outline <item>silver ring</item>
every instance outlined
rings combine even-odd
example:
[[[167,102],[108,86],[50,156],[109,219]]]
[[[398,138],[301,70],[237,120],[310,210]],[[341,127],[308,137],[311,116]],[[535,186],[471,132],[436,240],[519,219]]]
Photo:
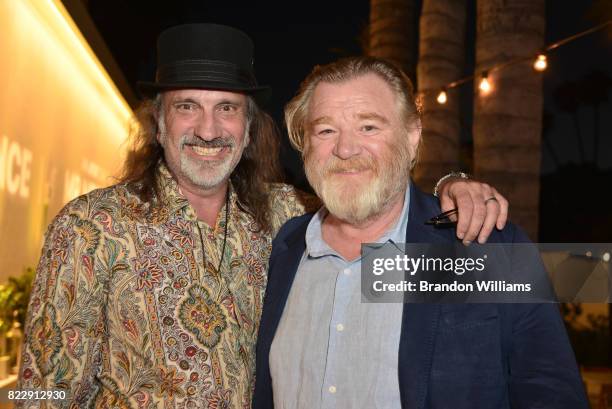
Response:
[[[485,200],[485,204],[489,202],[490,201],[496,201],[496,202],[498,201],[496,197],[491,197]]]

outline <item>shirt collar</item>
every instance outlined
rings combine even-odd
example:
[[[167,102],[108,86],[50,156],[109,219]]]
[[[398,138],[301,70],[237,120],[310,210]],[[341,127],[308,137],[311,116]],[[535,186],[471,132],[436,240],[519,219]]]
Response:
[[[157,176],[157,182],[162,205],[167,207],[171,213],[173,213],[180,209],[190,205],[187,200],[182,194],[176,180],[170,172],[163,160],[159,162]]]
[[[308,225],[305,238],[306,244],[306,254],[310,257],[314,258],[332,255],[339,256],[337,252],[330,247],[322,238],[322,222],[329,213],[327,209],[323,206],[313,217]],[[389,242],[393,243],[400,251],[404,250],[397,245],[405,242],[408,219],[410,196],[410,186],[408,184],[404,198],[403,208],[399,218],[394,225],[390,227],[387,231],[381,238],[377,240],[378,245],[368,246],[376,248],[383,244]]]

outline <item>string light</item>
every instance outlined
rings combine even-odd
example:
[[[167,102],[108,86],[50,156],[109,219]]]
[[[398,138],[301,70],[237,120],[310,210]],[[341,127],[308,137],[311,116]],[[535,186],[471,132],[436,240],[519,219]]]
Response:
[[[548,64],[546,53],[586,35],[599,31],[612,25],[612,19],[599,25],[556,42],[544,48],[543,51],[536,56],[526,57],[520,57],[488,68],[482,72],[480,82],[478,86],[481,94],[486,95],[491,92],[493,87],[488,77],[488,72],[499,71],[519,63],[524,63],[529,61],[533,61],[533,68],[537,71],[541,72],[547,70]],[[448,100],[447,90],[475,80],[476,75],[472,75],[457,80],[443,86],[438,92],[436,100],[440,104],[445,104]],[[418,92],[422,97],[435,91],[431,89]]]
[[[547,67],[547,58],[545,54],[539,54],[533,65],[533,66],[535,70],[540,72],[544,71]]]
[[[482,94],[486,95],[486,94],[490,93],[492,87],[490,82],[488,79],[488,74],[485,70],[482,75],[481,80],[479,84],[479,88]]]
[[[447,100],[447,94],[445,88],[443,88],[440,92],[437,97],[437,102],[440,104],[446,104]]]

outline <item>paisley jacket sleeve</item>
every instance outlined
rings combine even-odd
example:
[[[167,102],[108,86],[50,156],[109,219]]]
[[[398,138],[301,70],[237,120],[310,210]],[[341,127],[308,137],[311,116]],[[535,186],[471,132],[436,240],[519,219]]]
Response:
[[[65,390],[64,400],[50,401],[28,400],[17,405],[23,407],[87,407],[94,398],[99,387],[96,377],[99,371],[105,331],[104,321],[105,277],[105,261],[97,252],[101,239],[100,230],[94,221],[86,218],[87,200],[81,197],[68,204],[58,215],[50,226],[45,236],[45,241],[32,290],[25,329],[18,385],[18,389],[49,390]]]

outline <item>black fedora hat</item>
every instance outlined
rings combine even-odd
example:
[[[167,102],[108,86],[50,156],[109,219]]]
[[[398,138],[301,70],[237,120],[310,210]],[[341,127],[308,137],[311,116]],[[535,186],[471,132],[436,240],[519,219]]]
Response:
[[[269,86],[259,86],[254,76],[253,42],[245,33],[232,27],[214,24],[186,24],[168,28],[160,34],[157,44],[157,66],[155,82],[138,82],[138,89],[143,96],[152,96],[159,92],[174,89],[206,89],[241,92],[252,95],[259,100],[265,99],[270,91]]]

